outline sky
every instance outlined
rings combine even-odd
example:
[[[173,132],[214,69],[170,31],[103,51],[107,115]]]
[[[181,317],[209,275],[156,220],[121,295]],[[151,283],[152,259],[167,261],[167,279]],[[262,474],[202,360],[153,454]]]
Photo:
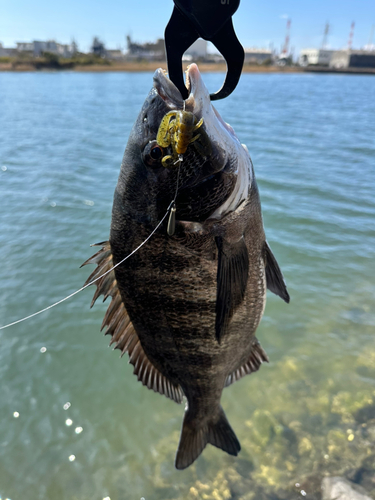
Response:
[[[80,51],[88,51],[94,36],[98,36],[109,49],[126,48],[126,35],[130,34],[134,41],[142,43],[163,37],[164,29],[173,10],[173,0],[90,0],[65,0],[60,2],[48,0],[0,0],[0,41],[4,47],[14,47],[16,42],[53,39],[61,43],[70,43],[74,37],[78,45]],[[360,48],[368,43],[372,26],[375,25],[375,0],[294,0],[242,0],[238,9],[233,18],[236,33],[244,47],[254,47],[269,48],[271,43],[276,50],[280,50],[285,38],[287,17],[291,18],[290,44],[296,54],[304,48],[321,46],[325,24],[330,22],[330,33],[328,39],[329,48],[338,49],[347,47],[351,23],[355,22],[353,48]]]

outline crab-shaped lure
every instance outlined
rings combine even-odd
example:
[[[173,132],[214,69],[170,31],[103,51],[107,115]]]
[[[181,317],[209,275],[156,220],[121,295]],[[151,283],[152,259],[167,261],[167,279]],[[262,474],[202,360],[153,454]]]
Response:
[[[182,156],[186,151],[189,144],[194,143],[201,137],[201,134],[193,135],[203,124],[203,117],[198,121],[194,114],[188,111],[182,110],[174,110],[167,113],[163,118],[159,127],[156,139],[158,145],[164,148],[170,146],[172,150],[172,155],[167,155],[162,158],[162,165],[165,167],[170,167],[182,160]]]

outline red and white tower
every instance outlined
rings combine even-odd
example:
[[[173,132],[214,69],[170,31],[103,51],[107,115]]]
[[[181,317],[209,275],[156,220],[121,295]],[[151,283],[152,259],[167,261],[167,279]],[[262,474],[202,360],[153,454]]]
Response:
[[[348,41],[348,50],[350,51],[352,48],[352,44],[354,32],[355,22],[352,22],[351,27],[351,28]]]
[[[286,35],[284,45],[281,53],[281,57],[287,57],[289,53],[290,32],[291,20],[292,19],[288,19],[287,22],[286,31]]]

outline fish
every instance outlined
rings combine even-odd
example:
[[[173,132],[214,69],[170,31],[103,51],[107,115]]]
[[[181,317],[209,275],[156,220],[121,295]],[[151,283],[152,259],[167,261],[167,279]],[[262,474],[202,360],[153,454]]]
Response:
[[[247,147],[241,144],[232,127],[224,121],[212,104],[197,65],[192,63],[185,74],[189,95],[185,102],[178,90],[162,69],[155,71],[152,86],[128,139],[114,196],[109,240],[99,243],[100,250],[83,264],[97,264],[85,284],[95,281],[96,288],[91,307],[100,295],[112,298],[101,326],[111,338],[110,344],[128,356],[138,380],[145,386],[179,403],[186,402],[181,432],[174,465],[180,470],[190,467],[208,443],[236,457],[241,447],[220,403],[223,390],[246,375],[256,372],[264,362],[269,361],[255,334],[265,308],[267,288],[288,303],[290,299],[282,272],[265,237],[259,195],[252,162]],[[166,155],[173,156],[171,146],[161,147],[156,140],[160,124],[168,113],[192,112],[199,124],[199,134],[175,163],[166,168],[161,161]],[[167,217],[173,201],[173,231],[169,231]]]

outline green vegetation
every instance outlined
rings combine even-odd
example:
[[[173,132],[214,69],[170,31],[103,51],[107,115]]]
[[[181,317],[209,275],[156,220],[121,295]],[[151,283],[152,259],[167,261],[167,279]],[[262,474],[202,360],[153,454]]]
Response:
[[[30,66],[35,69],[56,69],[60,70],[67,69],[71,69],[79,65],[85,66],[94,65],[111,65],[110,61],[101,57],[91,54],[86,54],[78,53],[71,58],[64,58],[49,52],[44,52],[41,57],[33,57],[32,55],[25,53],[21,53],[15,57],[4,57],[0,58],[0,63],[12,63],[12,68],[16,69],[20,66]]]
[[[264,66],[269,66],[273,64],[273,62],[272,58],[268,58],[264,60],[261,64]]]
[[[111,65],[111,61],[109,61],[109,60],[93,54],[88,54],[78,53],[70,59],[66,59],[63,61],[70,61],[75,65],[108,65],[106,66]]]

